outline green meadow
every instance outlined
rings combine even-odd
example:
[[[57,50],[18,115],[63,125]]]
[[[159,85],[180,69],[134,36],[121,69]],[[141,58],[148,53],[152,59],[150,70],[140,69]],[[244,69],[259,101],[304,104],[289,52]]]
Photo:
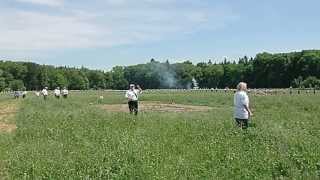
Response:
[[[247,130],[236,128],[233,119],[233,94],[210,92],[191,92],[187,91],[175,92],[162,91],[154,92],[146,92],[140,96],[141,102],[155,101],[187,105],[202,106],[210,106],[211,110],[203,112],[165,112],[149,111],[141,112],[137,117],[123,112],[112,112],[100,107],[106,104],[121,104],[126,102],[123,92],[83,91],[81,92],[71,92],[69,99],[56,99],[52,96],[46,101],[30,93],[26,99],[13,100],[10,95],[0,95],[0,179],[143,179],[253,179],[320,179],[320,94],[305,94],[295,95],[283,94],[263,96],[250,94],[250,99],[254,115]],[[9,124],[17,126],[8,130]],[[99,100],[100,95],[105,98]]]

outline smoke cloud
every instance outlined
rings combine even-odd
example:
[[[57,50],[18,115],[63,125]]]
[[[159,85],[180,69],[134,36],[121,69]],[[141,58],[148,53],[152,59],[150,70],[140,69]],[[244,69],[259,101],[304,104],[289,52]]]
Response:
[[[151,71],[156,74],[159,78],[161,88],[180,88],[180,86],[176,77],[176,72],[172,69],[166,64],[164,63],[160,63],[155,62],[151,63]]]

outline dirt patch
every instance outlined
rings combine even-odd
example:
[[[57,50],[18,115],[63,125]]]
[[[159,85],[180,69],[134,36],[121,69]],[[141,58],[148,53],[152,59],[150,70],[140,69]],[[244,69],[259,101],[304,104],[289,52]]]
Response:
[[[172,103],[172,104],[167,103],[169,104],[158,102],[152,102],[148,101],[150,102],[140,102],[139,105],[139,111],[142,112],[206,112],[211,110],[213,108],[206,106],[196,106],[188,105],[176,104]],[[103,105],[100,107],[110,112],[128,112],[128,105],[126,104],[115,104],[111,105]]]
[[[0,132],[3,132],[10,133],[16,130],[16,125],[14,124],[8,124],[0,122]]]
[[[16,112],[17,112],[17,108],[18,106],[16,102],[12,101],[10,102],[1,102],[0,105],[0,132],[10,133],[16,130],[17,127],[16,126],[12,121]]]

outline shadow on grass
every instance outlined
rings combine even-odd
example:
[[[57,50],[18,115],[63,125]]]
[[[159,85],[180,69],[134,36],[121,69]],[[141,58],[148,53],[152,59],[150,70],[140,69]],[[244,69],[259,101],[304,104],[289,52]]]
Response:
[[[248,126],[248,128],[256,128],[258,126],[254,123],[249,123]]]

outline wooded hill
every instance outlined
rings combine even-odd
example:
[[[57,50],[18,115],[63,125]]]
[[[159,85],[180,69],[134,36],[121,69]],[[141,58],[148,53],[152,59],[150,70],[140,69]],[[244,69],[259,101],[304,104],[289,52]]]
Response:
[[[129,83],[139,84],[145,89],[174,88],[192,88],[192,79],[195,78],[199,84],[199,88],[223,88],[227,87],[234,88],[238,82],[243,81],[247,82],[251,88],[287,88],[291,86],[296,87],[320,87],[320,50],[306,50],[299,52],[273,54],[267,53],[258,53],[255,58],[243,57],[235,61],[224,59],[220,64],[210,60],[206,62],[195,64],[189,61],[181,63],[159,62],[153,59],[149,63],[123,67],[119,66],[114,67],[111,71],[93,70],[85,68],[57,67],[26,62],[0,61],[0,90],[20,90],[25,88],[28,90],[38,90],[46,86],[53,90],[57,86],[61,87],[66,86],[70,89],[84,90],[89,89],[127,89]]]

